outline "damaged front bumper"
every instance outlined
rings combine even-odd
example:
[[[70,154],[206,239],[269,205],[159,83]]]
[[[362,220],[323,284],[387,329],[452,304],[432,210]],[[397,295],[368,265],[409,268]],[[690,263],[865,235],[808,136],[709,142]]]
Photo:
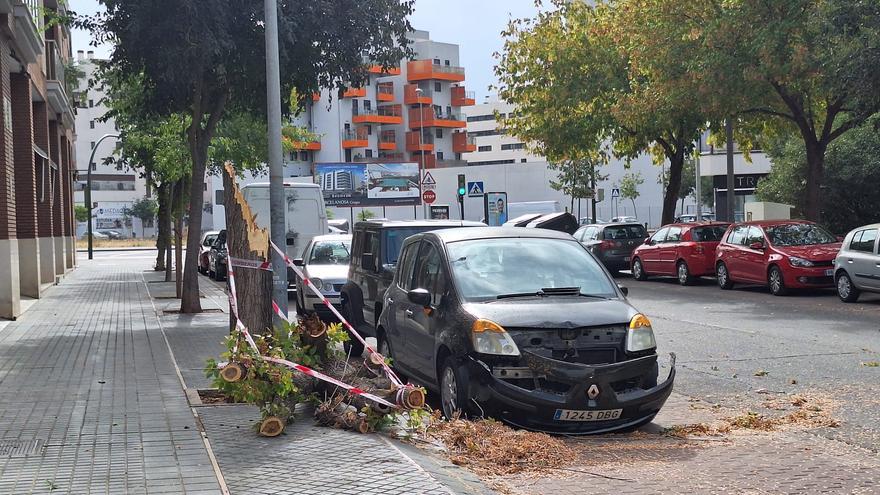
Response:
[[[468,368],[470,376],[470,396],[475,398],[486,414],[524,428],[552,433],[595,434],[631,428],[650,422],[660,410],[672,391],[675,374],[675,354],[670,353],[668,377],[658,384],[659,375],[658,356],[654,354],[613,364],[589,365],[561,361],[524,352],[518,366],[494,366],[469,355]],[[557,410],[586,411],[608,411],[621,409],[614,419],[584,422],[576,421],[562,421],[557,419]]]

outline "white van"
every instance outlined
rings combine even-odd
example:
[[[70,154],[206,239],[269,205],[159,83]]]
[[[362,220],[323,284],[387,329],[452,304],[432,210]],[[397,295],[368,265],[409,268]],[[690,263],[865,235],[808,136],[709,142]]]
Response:
[[[287,208],[286,214],[287,238],[286,254],[292,259],[301,257],[306,246],[315,236],[328,234],[329,230],[325,205],[321,189],[318,184],[290,182],[285,181],[284,185]],[[263,228],[270,229],[269,204],[269,182],[247,184],[241,188],[243,196],[256,216],[257,224]]]
[[[541,214],[541,215],[561,212],[562,210],[558,201],[533,201],[531,202],[512,202],[508,203],[508,218],[513,219],[528,214]]]

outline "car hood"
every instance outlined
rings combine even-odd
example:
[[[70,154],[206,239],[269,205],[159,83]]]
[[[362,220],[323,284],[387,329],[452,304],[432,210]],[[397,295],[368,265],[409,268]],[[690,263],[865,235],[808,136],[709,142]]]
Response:
[[[775,249],[784,255],[797,257],[813,261],[820,261],[831,260],[835,258],[841,247],[842,243],[838,243],[800,246],[792,246],[776,247]]]
[[[311,264],[306,267],[306,274],[311,278],[318,278],[324,280],[339,280],[343,281],[347,279],[349,269],[349,265],[317,265]]]
[[[521,298],[505,299],[481,303],[467,303],[463,305],[464,309],[475,317],[493,321],[504,327],[518,328],[575,328],[587,326],[598,326],[628,323],[637,312],[632,306],[623,300],[613,299],[605,300],[574,296],[549,296],[547,297]]]

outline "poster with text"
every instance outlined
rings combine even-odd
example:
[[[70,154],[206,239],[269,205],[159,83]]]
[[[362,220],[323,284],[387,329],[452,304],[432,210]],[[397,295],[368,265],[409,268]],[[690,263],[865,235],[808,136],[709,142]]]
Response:
[[[407,206],[422,204],[419,186],[419,168],[417,163],[317,163],[316,168],[316,182],[321,186],[326,206]]]
[[[507,192],[487,192],[484,196],[484,211],[487,225],[492,226],[501,226],[508,220],[507,199]]]

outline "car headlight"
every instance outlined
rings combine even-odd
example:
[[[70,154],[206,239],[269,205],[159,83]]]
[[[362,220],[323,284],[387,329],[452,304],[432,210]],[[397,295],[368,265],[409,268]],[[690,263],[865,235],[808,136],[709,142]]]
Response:
[[[802,258],[794,257],[789,257],[789,262],[791,266],[798,267],[812,267],[816,265],[813,262]]]
[[[309,279],[311,283],[315,288],[315,289],[320,290],[323,288],[323,282],[321,279],[317,278],[311,278]]]
[[[636,352],[648,350],[656,348],[656,342],[650,320],[644,314],[636,314],[630,321],[626,339],[626,352]]]
[[[488,354],[510,356],[520,356],[518,348],[513,340],[503,327],[492,321],[483,319],[479,319],[473,323],[471,336],[473,345],[476,352],[484,354]]]

